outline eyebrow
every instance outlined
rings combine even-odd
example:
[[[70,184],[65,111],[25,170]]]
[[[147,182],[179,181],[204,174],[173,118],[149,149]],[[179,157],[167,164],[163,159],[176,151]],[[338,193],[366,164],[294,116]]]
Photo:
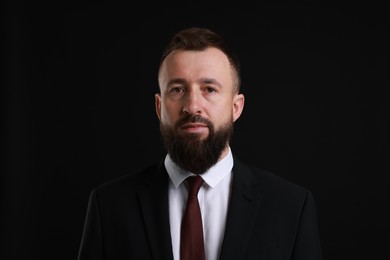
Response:
[[[222,86],[216,79],[210,78],[201,78],[197,81],[200,83],[207,84],[214,84],[219,86],[222,87]],[[180,84],[187,85],[188,83],[188,81],[182,78],[173,78],[175,79],[171,79],[168,83],[167,86],[174,84]]]
[[[180,78],[173,78],[175,79],[170,79],[172,80],[168,81],[167,86],[169,86],[173,84],[182,84],[184,85],[188,82],[184,79]]]
[[[202,83],[210,84],[214,84],[219,86],[222,87],[222,86],[216,79],[212,78],[201,78],[199,81]]]

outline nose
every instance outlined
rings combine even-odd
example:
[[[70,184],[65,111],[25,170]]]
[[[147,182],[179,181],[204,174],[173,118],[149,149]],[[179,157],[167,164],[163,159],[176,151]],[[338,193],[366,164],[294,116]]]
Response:
[[[184,113],[188,115],[192,115],[201,114],[201,98],[198,93],[195,92],[197,91],[188,91],[186,96],[184,100],[183,111]]]

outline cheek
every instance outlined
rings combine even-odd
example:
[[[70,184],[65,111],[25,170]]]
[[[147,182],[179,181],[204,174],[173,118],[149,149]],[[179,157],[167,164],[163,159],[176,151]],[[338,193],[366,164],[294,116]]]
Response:
[[[162,103],[161,110],[161,118],[163,122],[167,123],[171,124],[169,123],[175,122],[175,121],[179,116],[180,112],[179,107],[177,104],[169,102],[164,102],[166,103]]]
[[[227,122],[231,122],[233,117],[231,104],[225,104],[214,108],[210,110],[210,112],[212,115],[212,121],[218,126],[226,124]]]

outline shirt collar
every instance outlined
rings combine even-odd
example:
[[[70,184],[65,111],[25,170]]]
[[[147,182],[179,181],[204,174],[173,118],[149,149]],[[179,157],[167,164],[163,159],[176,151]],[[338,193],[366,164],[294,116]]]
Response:
[[[206,184],[212,188],[216,186],[223,178],[231,172],[233,165],[233,158],[230,147],[228,153],[223,159],[219,161],[206,172],[201,175],[202,178]],[[175,188],[176,188],[188,177],[194,174],[179,167],[171,158],[169,154],[167,154],[164,161],[165,166],[171,180]]]

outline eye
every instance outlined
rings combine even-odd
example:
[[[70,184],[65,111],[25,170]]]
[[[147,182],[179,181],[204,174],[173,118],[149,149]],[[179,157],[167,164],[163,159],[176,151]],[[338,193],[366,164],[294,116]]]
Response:
[[[171,88],[170,88],[168,92],[173,94],[180,93],[185,91],[183,87],[173,87]]]
[[[204,91],[208,93],[218,92],[217,91],[217,89],[213,87],[208,86],[204,88]]]

